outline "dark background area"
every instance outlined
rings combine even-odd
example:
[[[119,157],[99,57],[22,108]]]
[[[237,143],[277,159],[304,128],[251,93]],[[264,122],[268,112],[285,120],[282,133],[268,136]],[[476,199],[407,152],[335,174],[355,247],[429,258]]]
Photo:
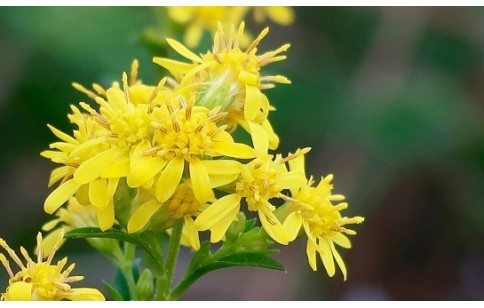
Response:
[[[219,270],[200,279],[183,299],[238,300],[484,300],[484,55],[484,9],[471,7],[365,8],[343,7],[297,7],[295,24],[288,27],[268,23],[271,31],[258,50],[263,52],[287,42],[292,44],[286,61],[268,66],[265,74],[282,74],[292,80],[292,85],[280,85],[266,93],[277,110],[270,118],[281,139],[280,152],[286,153],[300,147],[311,146],[306,172],[318,176],[334,173],[335,192],[346,196],[351,207],[344,214],[365,216],[366,222],[354,228],[359,234],[352,237],[353,249],[341,251],[349,272],[348,280],[343,283],[341,274],[329,279],[320,264],[320,271],[313,273],[307,263],[304,239],[282,248],[277,258],[286,266],[287,273],[248,268]],[[49,192],[47,181],[53,164],[39,155],[55,138],[46,127],[47,122],[65,131],[73,130],[66,117],[70,105],[87,99],[70,86],[73,80],[89,86],[94,81],[106,86],[127,71],[133,58],[141,60],[140,75],[145,83],[154,84],[162,71],[150,61],[156,50],[153,41],[146,41],[148,31],[164,27],[163,8],[29,8],[1,7],[0,13],[0,236],[17,249],[20,244],[32,249],[36,232],[51,217],[43,212],[42,205]],[[93,253],[82,240],[72,240],[60,251],[78,264],[76,273],[86,276],[86,283],[102,288],[101,280],[112,281],[114,269],[102,256]],[[264,28],[248,19],[248,26],[254,34]],[[0,269],[0,288],[5,286],[7,274]]]

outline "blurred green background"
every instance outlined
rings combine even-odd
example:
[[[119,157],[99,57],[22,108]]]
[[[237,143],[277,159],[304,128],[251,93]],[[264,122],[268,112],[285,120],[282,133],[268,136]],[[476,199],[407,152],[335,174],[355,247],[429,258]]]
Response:
[[[320,263],[320,272],[312,272],[306,260],[304,239],[282,249],[278,259],[286,265],[287,273],[251,268],[220,270],[200,279],[183,299],[244,300],[484,300],[484,85],[484,9],[467,7],[366,8],[340,7],[296,7],[296,22],[287,28],[267,22],[272,31],[258,49],[263,52],[287,42],[292,44],[287,61],[268,66],[265,74],[284,74],[292,80],[292,85],[282,85],[266,92],[277,111],[271,114],[271,120],[282,141],[279,150],[286,153],[300,147],[311,146],[307,172],[317,176],[334,173],[335,192],[345,194],[350,205],[345,214],[366,216],[365,224],[355,227],[359,235],[352,237],[353,249],[342,252],[349,271],[348,281],[343,282],[340,274],[329,280]],[[73,80],[89,86],[94,81],[106,86],[128,69],[133,57],[141,60],[140,77],[147,83],[155,83],[161,71],[151,61],[152,56],[162,51],[154,40],[165,24],[164,8],[84,8],[62,7],[27,8],[1,7],[0,12],[0,235],[13,246],[33,247],[35,234],[50,217],[43,212],[42,204],[49,191],[47,184],[49,173],[54,165],[39,155],[55,139],[46,126],[47,122],[67,132],[72,129],[66,117],[70,105],[86,99],[69,85]],[[96,254],[81,240],[72,240],[62,251],[78,264],[76,273],[86,275],[85,285],[102,287],[102,280],[113,281],[114,268],[101,256]],[[263,27],[248,19],[248,28],[257,33]],[[5,287],[7,276],[3,268],[0,272],[0,288]],[[209,46],[207,33],[203,46]]]

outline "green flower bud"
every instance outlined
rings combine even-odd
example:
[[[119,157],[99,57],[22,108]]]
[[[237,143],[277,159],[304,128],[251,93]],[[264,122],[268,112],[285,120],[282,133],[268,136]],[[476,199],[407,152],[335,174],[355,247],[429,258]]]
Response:
[[[154,291],[154,278],[152,273],[149,269],[145,269],[142,273],[136,285],[136,292],[140,300],[149,300],[152,298]]]

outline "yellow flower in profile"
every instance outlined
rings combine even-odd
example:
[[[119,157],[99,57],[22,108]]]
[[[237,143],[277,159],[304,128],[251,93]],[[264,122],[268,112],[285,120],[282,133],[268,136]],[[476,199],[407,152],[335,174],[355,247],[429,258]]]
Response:
[[[213,33],[217,30],[217,20],[225,24],[237,24],[242,20],[248,9],[247,7],[208,6],[174,6],[167,8],[169,17],[176,22],[187,25],[187,29],[185,31],[184,40],[187,45],[192,48],[197,46],[200,41],[204,31],[207,30]]]
[[[92,288],[71,288],[70,283],[83,280],[84,276],[69,276],[76,264],[71,264],[68,268],[63,270],[67,263],[67,257],[52,265],[54,255],[63,238],[63,232],[60,232],[56,245],[45,261],[43,260],[42,245],[42,236],[40,231],[37,236],[37,246],[39,249],[36,262],[30,258],[26,251],[22,246],[20,249],[22,255],[25,259],[26,264],[21,260],[14,250],[10,248],[4,240],[0,238],[0,245],[8,254],[13,261],[20,267],[20,271],[15,274],[12,270],[9,262],[4,254],[0,253],[0,260],[6,269],[10,277],[6,291],[1,294],[1,301],[58,301],[66,299],[71,300],[85,301],[92,300],[99,301],[106,300],[99,290]]]
[[[289,238],[278,219],[274,214],[275,206],[271,204],[270,200],[276,198],[283,198],[282,190],[300,187],[305,181],[304,175],[298,171],[288,171],[285,164],[289,160],[293,159],[298,155],[302,155],[310,149],[304,149],[298,151],[296,155],[292,155],[284,158],[280,155],[273,156],[268,154],[261,154],[256,158],[250,162],[242,166],[241,172],[238,178],[235,182],[235,192],[227,195],[219,199],[209,206],[199,215],[195,221],[195,227],[202,231],[207,230],[211,230],[211,242],[219,242],[224,236],[231,223],[236,219],[237,214],[240,210],[240,204],[243,198],[246,202],[250,211],[256,211],[263,227],[272,239],[281,244],[288,244]]]
[[[289,236],[290,241],[294,240],[298,235],[302,227],[308,239],[306,250],[309,263],[312,269],[316,272],[317,268],[316,252],[318,253],[329,276],[332,277],[335,273],[335,260],[343,274],[345,281],[347,276],[347,271],[343,260],[336,249],[335,244],[345,248],[351,248],[351,243],[346,235],[354,235],[356,232],[344,226],[348,224],[358,224],[363,222],[364,218],[359,216],[351,217],[343,217],[340,212],[348,207],[348,203],[342,202],[345,196],[332,194],[333,185],[331,183],[333,176],[329,175],[322,178],[318,185],[314,186],[314,181],[312,177],[308,180],[306,184],[296,189],[291,189],[291,198],[286,198],[289,214],[286,218],[283,225]],[[304,157],[301,156],[289,162],[291,170],[296,171],[304,172]],[[340,202],[334,205],[333,202]]]
[[[182,233],[182,244],[189,246],[196,250],[200,249],[200,241],[198,231],[194,226],[194,221],[193,219],[206,205],[199,202],[195,196],[189,179],[179,185],[171,197],[166,202],[161,203],[155,198],[152,199],[145,202],[135,209],[130,218],[127,228],[129,233],[137,232],[143,229],[149,222],[152,217],[161,210],[168,214],[172,220],[183,219],[184,223]]]
[[[278,145],[279,140],[268,120],[268,114],[273,108],[261,90],[274,87],[274,83],[291,83],[286,77],[278,75],[274,76],[261,76],[260,69],[271,63],[287,59],[282,53],[286,51],[290,45],[286,44],[273,51],[257,55],[257,47],[261,41],[268,33],[268,28],[264,29],[259,35],[243,52],[240,48],[240,40],[244,33],[244,23],[242,22],[237,32],[231,27],[230,31],[226,36],[220,23],[218,30],[215,34],[212,50],[203,55],[199,56],[192,52],[182,44],[172,39],[166,39],[171,47],[181,55],[191,61],[191,63],[180,62],[166,58],[155,57],[153,61],[169,70],[175,76],[179,76],[180,88],[195,89],[197,95],[195,105],[210,107],[221,106],[223,111],[227,111],[228,115],[224,120],[233,127],[239,123],[249,134],[253,134],[251,124],[259,126],[264,135],[269,141],[270,148],[275,149]]]

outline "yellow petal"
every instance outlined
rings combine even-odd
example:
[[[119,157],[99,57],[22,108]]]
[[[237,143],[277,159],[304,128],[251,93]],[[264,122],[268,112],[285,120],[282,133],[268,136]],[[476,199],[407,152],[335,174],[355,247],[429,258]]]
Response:
[[[283,227],[286,232],[288,236],[288,239],[290,242],[295,240],[301,228],[302,224],[302,218],[300,214],[296,212],[293,212],[287,216],[283,224]]]
[[[116,161],[112,164],[107,167],[101,172],[100,176],[103,178],[116,178],[125,177],[128,175],[130,168],[130,160],[126,158],[127,159],[123,159]]]
[[[69,291],[63,294],[63,297],[72,301],[105,301],[105,297],[104,296],[99,290],[92,288],[74,288]]]
[[[58,246],[58,241],[60,233],[64,232],[69,230],[62,230],[62,227],[51,232],[44,237],[42,243],[42,253],[44,258],[48,257],[52,251],[54,247]],[[66,241],[62,240],[61,245]]]
[[[286,245],[290,242],[287,234],[280,223],[272,212],[259,210],[258,212],[261,223],[267,233],[272,239],[281,244]]]
[[[48,128],[52,131],[55,136],[64,141],[71,144],[78,145],[79,143],[76,139],[68,135],[57,129],[51,125],[47,124]]]
[[[89,197],[90,203],[94,205],[95,207],[99,209],[103,209],[107,206],[110,201],[112,202],[112,200],[108,194],[107,187],[107,181],[108,180],[99,178],[100,179],[96,179],[89,183]]]
[[[341,233],[336,233],[332,238],[333,242],[344,248],[348,248],[347,249],[351,248],[351,243],[347,236]]]
[[[192,69],[193,65],[173,60],[165,58],[163,58],[155,57],[154,59],[153,57],[153,62],[165,68],[171,72],[182,73],[187,73]]]
[[[248,85],[247,84],[245,88],[246,90],[246,94],[244,108],[244,118],[248,121],[250,122],[254,120],[259,112],[260,112],[260,108],[262,99],[260,90],[256,87]]]
[[[118,178],[110,178],[109,180],[108,178],[107,193],[110,199],[114,199],[113,198],[116,192],[119,182],[120,179]]]
[[[204,160],[202,162],[209,175],[232,175],[240,173],[241,169],[242,169],[242,165],[240,162],[233,160]]]
[[[278,136],[275,133],[270,123],[266,118],[262,123],[262,125],[266,131],[269,139],[269,147],[271,150],[275,150],[278,146],[280,141]]]
[[[289,167],[291,171],[298,171],[303,173],[304,175],[305,173],[305,157],[304,155],[300,155],[290,160],[289,161]]]
[[[310,266],[313,271],[317,271],[316,252],[316,244],[312,241],[308,239],[306,247],[306,252],[308,260],[308,262]]]
[[[9,285],[7,292],[5,294],[9,301],[32,301],[32,293],[33,283],[29,283],[21,281],[17,281]]]
[[[60,224],[61,220],[58,218],[51,220],[42,225],[41,229],[44,231],[50,231],[56,227],[59,222]]]
[[[173,194],[180,182],[183,173],[184,167],[184,162],[185,162],[183,158],[172,158],[168,163],[160,175],[159,179],[156,186],[156,196],[160,202],[164,202],[170,198]]]
[[[133,233],[138,231],[142,229],[149,221],[154,214],[161,208],[162,204],[155,199],[153,199],[141,205],[134,211],[129,220],[127,229],[129,233]]]
[[[212,144],[212,148],[217,154],[236,158],[245,159],[255,158],[255,153],[254,149],[247,145],[239,143],[223,142],[216,142]]]
[[[70,154],[71,157],[82,156],[85,152],[89,152],[95,150],[95,147],[97,147],[106,140],[104,137],[98,137],[100,138],[91,139],[84,142],[77,147]]]
[[[327,239],[323,238],[319,238],[319,244],[317,248],[318,251],[324,266],[327,272],[328,276],[333,277],[335,273],[335,267],[333,255],[329,244]]]
[[[142,186],[150,180],[154,178],[166,164],[166,160],[165,160],[160,157],[156,156],[154,157],[145,159],[136,164],[136,165],[130,172],[127,178],[127,185],[133,188]]]
[[[105,168],[113,163],[120,154],[120,150],[116,148],[113,148],[98,154],[84,162],[83,162],[75,172],[73,177],[75,182],[79,184],[85,184],[99,177]]]
[[[276,181],[280,187],[284,189],[288,189],[292,188],[292,189],[300,187],[306,184],[306,179],[302,173],[298,171],[293,171],[289,172],[283,173],[278,176]]]
[[[241,197],[237,194],[230,194],[219,199],[202,212],[195,220],[195,227],[199,230],[204,231],[209,229],[218,222],[222,219],[235,208],[238,210],[240,209],[240,203]]]
[[[166,38],[167,41],[170,46],[177,52],[181,55],[188,59],[198,63],[200,63],[204,61],[198,56],[191,51],[182,44],[175,40],[174,39]]]
[[[114,207],[113,202],[110,202],[105,208],[101,209],[97,208],[96,211],[99,228],[103,231],[104,231],[112,227],[114,224],[115,217],[114,216]]]
[[[213,244],[214,243],[218,242],[223,239],[227,230],[235,219],[240,209],[239,207],[234,207],[231,211],[224,216],[219,222],[212,226],[210,230],[211,232],[210,240]]]
[[[193,192],[198,202],[203,203],[214,198],[213,192],[211,188],[210,181],[208,174],[202,162],[198,159],[195,159],[189,163],[190,179],[191,179],[192,187]]]
[[[48,187],[52,186],[55,183],[60,180],[67,175],[70,167],[68,166],[63,166],[61,167],[55,168],[51,173],[49,180]]]
[[[89,205],[91,202],[89,196],[89,184],[83,184],[85,185],[81,185],[75,194],[75,199],[82,205]]]
[[[339,254],[336,249],[332,241],[329,241],[330,246],[332,253],[333,256],[341,270],[343,274],[344,280],[348,279],[347,278],[347,270],[344,262]]]
[[[126,110],[128,109],[126,99],[125,97],[125,93],[120,89],[116,87],[110,87],[106,92],[106,96],[110,104],[113,105],[117,107],[117,109]]]
[[[237,174],[231,174],[227,175],[210,175],[210,183],[212,188],[214,188],[226,185],[231,183],[237,179],[239,175]]]
[[[184,219],[184,231],[190,245],[196,252],[200,249],[200,241],[198,232],[195,227],[193,219],[191,217],[185,216]]]
[[[44,203],[44,211],[48,213],[48,214],[52,214],[76,192],[80,185],[76,183],[72,179],[63,183],[48,196]]]
[[[201,28],[196,26],[189,26],[185,33],[184,39],[187,45],[192,48],[197,46],[200,41],[202,34],[203,33]]]
[[[268,136],[265,130],[261,125],[251,122],[249,122],[250,133],[254,147],[260,154],[265,154],[268,152],[269,142]]]

